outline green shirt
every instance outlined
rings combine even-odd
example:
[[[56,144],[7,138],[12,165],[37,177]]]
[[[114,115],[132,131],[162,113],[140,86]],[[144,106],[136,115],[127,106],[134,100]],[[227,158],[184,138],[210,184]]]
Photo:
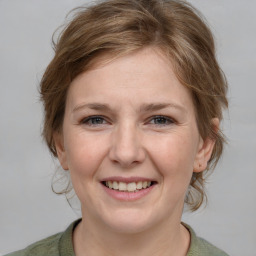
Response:
[[[72,239],[73,230],[80,221],[81,220],[77,220],[70,225],[65,231],[49,237],[33,244],[29,246],[23,250],[11,253],[4,256],[75,256],[73,248]],[[196,235],[192,228],[186,224],[182,224],[189,230],[191,237],[191,241],[189,250],[186,256],[228,256],[226,253],[212,245],[205,240],[196,236]]]

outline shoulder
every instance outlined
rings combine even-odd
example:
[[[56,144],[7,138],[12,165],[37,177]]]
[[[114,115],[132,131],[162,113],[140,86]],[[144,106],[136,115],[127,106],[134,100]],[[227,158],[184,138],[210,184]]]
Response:
[[[73,231],[76,226],[81,220],[82,219],[80,219],[76,221],[70,224],[70,225],[65,231],[46,238],[37,242],[32,244],[26,248],[22,250],[18,251],[5,255],[6,256],[47,256],[45,255],[54,256],[72,256],[76,255],[74,253],[72,241],[72,237]]]
[[[201,254],[198,255],[203,255],[218,256],[227,256],[229,255],[225,253],[225,252],[213,245],[207,241],[201,238],[196,238],[198,239],[198,243],[200,250],[200,252]]]
[[[202,256],[206,255],[211,256],[229,256],[225,252],[213,245],[204,239],[197,236],[192,228],[188,225],[184,223],[181,223],[189,230],[191,237],[191,241],[189,250],[187,256]]]
[[[60,238],[62,235],[62,233],[59,233],[34,243],[22,250],[18,251],[5,255],[6,256],[39,256],[50,255],[54,255],[58,256],[59,255],[58,246]]]

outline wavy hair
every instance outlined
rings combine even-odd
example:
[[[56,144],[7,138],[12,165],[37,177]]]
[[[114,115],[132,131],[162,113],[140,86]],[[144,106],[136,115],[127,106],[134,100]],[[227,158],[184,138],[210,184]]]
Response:
[[[200,207],[206,196],[204,188],[206,173],[215,167],[222,153],[225,140],[221,130],[216,131],[211,123],[212,118],[218,117],[221,121],[223,108],[228,107],[227,95],[227,83],[224,75],[217,61],[213,36],[202,15],[186,1],[174,0],[108,0],[99,2],[88,7],[77,8],[71,21],[64,28],[54,45],[55,54],[43,75],[40,86],[41,97],[44,107],[44,119],[43,136],[53,156],[57,156],[56,150],[53,138],[53,132],[61,130],[64,116],[66,98],[69,86],[73,79],[83,72],[88,71],[101,55],[106,53],[114,58],[128,54],[146,47],[152,46],[160,49],[172,61],[175,73],[180,82],[190,90],[196,111],[197,125],[202,138],[210,137],[215,140],[214,149],[206,170],[202,172],[193,174],[185,201],[193,211]]]

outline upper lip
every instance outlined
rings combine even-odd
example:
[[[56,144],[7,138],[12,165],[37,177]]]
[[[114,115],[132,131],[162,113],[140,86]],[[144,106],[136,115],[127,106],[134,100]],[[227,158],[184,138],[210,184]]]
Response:
[[[114,176],[110,176],[112,177],[108,177],[101,180],[102,182],[111,181],[117,181],[127,183],[145,181],[155,181],[155,180],[148,178],[136,176],[130,177]]]

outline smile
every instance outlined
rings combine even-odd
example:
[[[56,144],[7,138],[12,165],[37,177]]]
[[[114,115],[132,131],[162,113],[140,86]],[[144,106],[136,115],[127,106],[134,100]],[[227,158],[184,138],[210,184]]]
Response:
[[[124,192],[138,192],[144,189],[148,188],[156,183],[153,181],[143,181],[133,182],[127,183],[119,181],[104,181],[103,184],[107,187],[113,190]]]

